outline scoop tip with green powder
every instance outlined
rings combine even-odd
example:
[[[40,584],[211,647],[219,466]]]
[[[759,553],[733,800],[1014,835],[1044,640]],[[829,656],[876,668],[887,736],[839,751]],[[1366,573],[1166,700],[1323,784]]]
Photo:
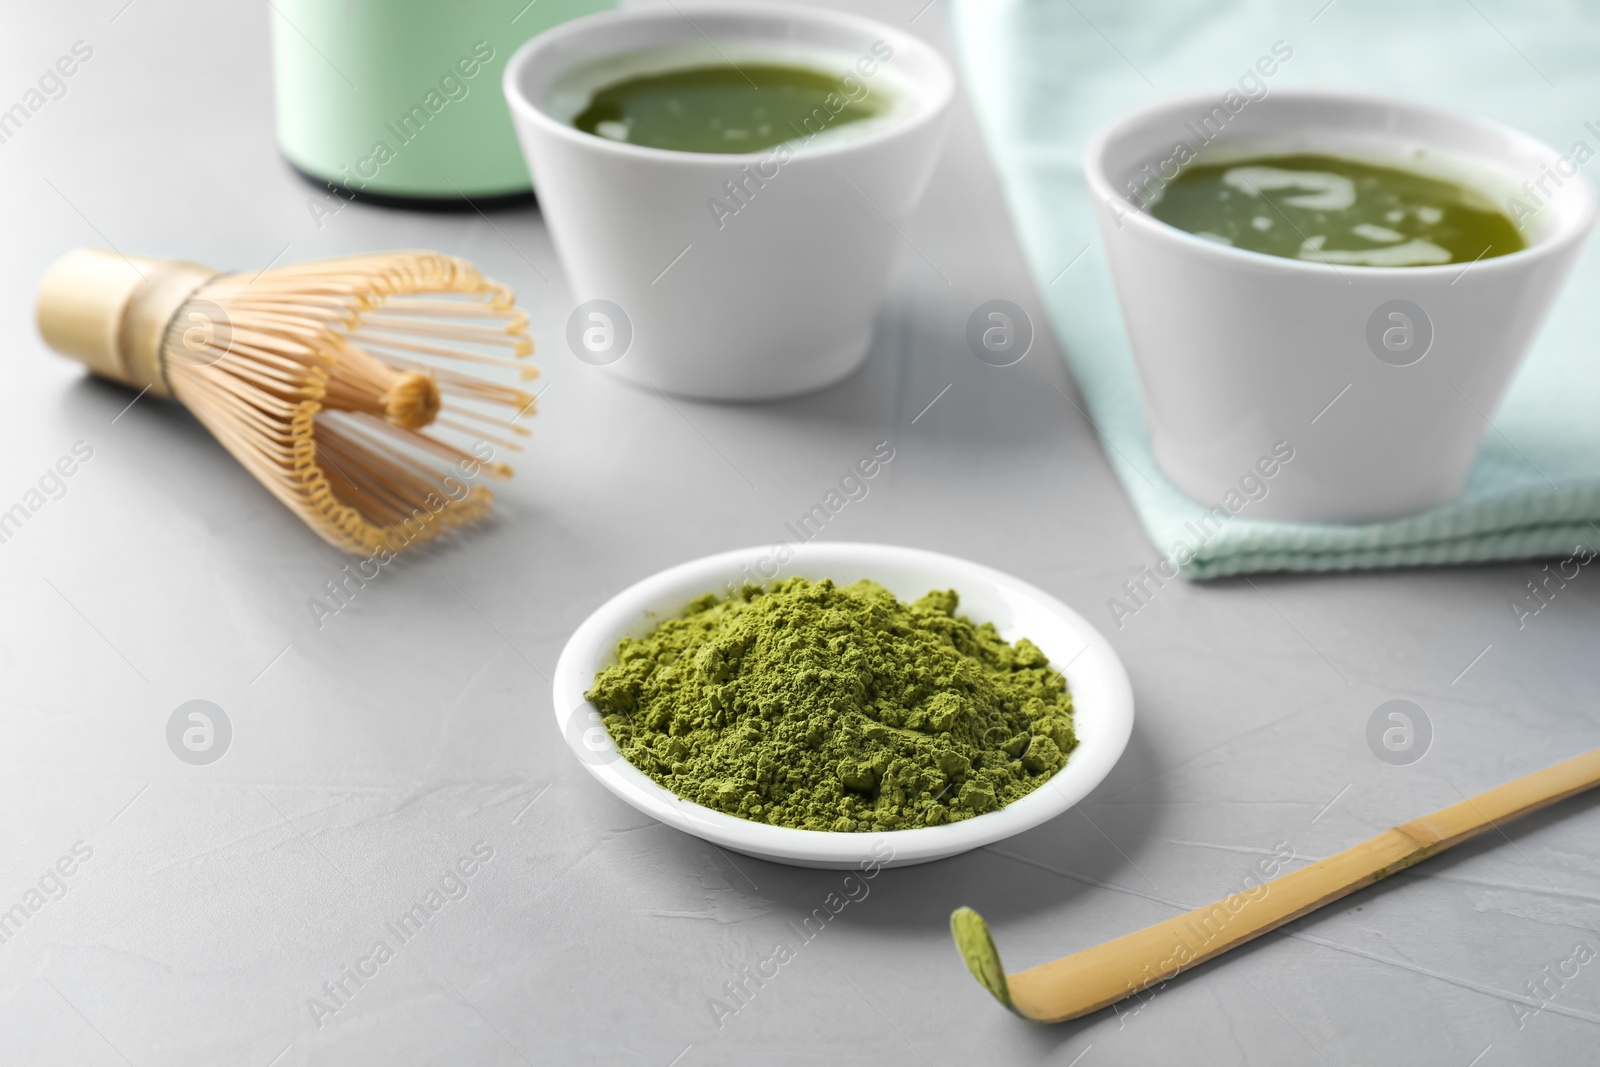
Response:
[[[951,933],[958,951],[974,978],[1004,1006],[1015,1012],[1008,980],[990,931],[984,919],[973,909],[963,906],[952,912],[950,919]]]
[[[869,579],[842,586],[826,579],[789,578],[764,587],[747,586],[722,598],[708,593],[641,636],[621,640],[613,663],[598,672],[588,693],[624,759],[682,799],[759,823],[807,830],[872,832],[934,826],[996,811],[1026,795],[1058,772],[1077,743],[1067,682],[1027,638],[1008,643],[991,623],[977,623],[957,613],[958,594],[936,590],[909,605]]]

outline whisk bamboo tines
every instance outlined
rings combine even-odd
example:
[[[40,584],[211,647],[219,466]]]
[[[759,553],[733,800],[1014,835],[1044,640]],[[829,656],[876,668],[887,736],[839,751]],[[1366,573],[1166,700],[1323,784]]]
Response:
[[[515,370],[519,381],[534,378],[538,370],[520,360],[534,351],[526,319],[509,288],[486,278],[464,260],[424,251],[390,252],[280,267],[253,274],[223,274],[197,264],[83,248],[55,262],[41,284],[36,308],[40,333],[51,347],[110,379],[182,402],[247,469],[326,540],[352,554],[400,551],[485,515],[493,499],[489,489],[474,483],[479,474],[508,478],[512,468],[495,458],[529,432],[518,420],[533,409],[533,395],[518,387],[484,379],[470,371],[492,368]]]

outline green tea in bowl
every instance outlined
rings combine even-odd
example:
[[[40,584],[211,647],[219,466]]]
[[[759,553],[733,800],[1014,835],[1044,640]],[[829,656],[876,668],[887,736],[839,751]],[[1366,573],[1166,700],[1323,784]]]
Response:
[[[957,88],[954,73],[939,52],[903,29],[837,12],[794,6],[699,0],[695,3],[628,8],[566,23],[529,43],[507,65],[503,86],[534,179],[543,215],[579,305],[567,339],[577,356],[653,391],[720,400],[761,400],[813,391],[852,374],[866,358],[903,224],[928,185]],[[616,329],[588,331],[598,299]]]
[[[1084,170],[1142,387],[1153,452],[1164,473],[1197,502],[1221,501],[1268,446],[1294,447],[1300,473],[1253,507],[1252,518],[1288,522],[1363,523],[1419,514],[1457,497],[1466,483],[1492,411],[1575,262],[1600,206],[1594,187],[1560,151],[1507,127],[1404,100],[1356,92],[1284,89],[1233,112],[1200,95],[1160,102],[1108,126],[1088,145]]]
[[[761,151],[806,135],[808,121],[815,125],[819,114],[826,116],[830,128],[874,118],[886,108],[882,100],[867,92],[853,100],[838,76],[800,65],[765,62],[698,66],[632,76],[597,89],[585,109],[572,120],[577,129],[621,142],[684,152],[745,153]]]
[[[872,130],[889,117],[903,117],[916,109],[888,65],[893,50],[885,46],[856,55],[781,46],[703,45],[627,52],[576,69],[557,81],[554,94],[557,107],[571,113],[570,125],[586,133],[623,144],[686,153],[753,154],[784,145],[806,144],[820,136],[837,140],[841,130]]]
[[[1197,160],[1164,187],[1149,208],[1153,217],[1192,234],[1247,251],[1342,266],[1405,267],[1474,262],[1519,251],[1528,246],[1516,225],[1484,190],[1472,184],[1392,164],[1313,152],[1236,156],[1225,162]]]

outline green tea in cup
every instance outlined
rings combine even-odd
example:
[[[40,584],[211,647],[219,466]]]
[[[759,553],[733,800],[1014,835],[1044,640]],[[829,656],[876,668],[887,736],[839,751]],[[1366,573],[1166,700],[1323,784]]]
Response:
[[[573,123],[578,129],[617,141],[655,148],[689,152],[750,153],[807,136],[807,121],[816,126],[820,115],[827,116],[826,127],[839,127],[875,117],[883,111],[882,102],[867,92],[855,101],[846,96],[837,76],[802,66],[770,63],[704,66],[633,76],[598,89]]]
[[[878,55],[849,56],[788,50],[740,48],[729,45],[713,49],[677,49],[624,54],[564,78],[559,94],[572,101],[572,125],[583,132],[621,143],[650,148],[693,153],[749,154],[825,136],[835,138],[840,130],[860,128],[903,110],[905,103],[882,64],[893,54],[885,45]]]
[[[1196,160],[1166,184],[1150,207],[1151,215],[1181,230],[1243,250],[1340,266],[1406,267],[1471,262],[1518,252],[1528,242],[1486,191],[1466,181],[1383,162],[1301,151],[1294,154],[1233,156],[1227,162]]]

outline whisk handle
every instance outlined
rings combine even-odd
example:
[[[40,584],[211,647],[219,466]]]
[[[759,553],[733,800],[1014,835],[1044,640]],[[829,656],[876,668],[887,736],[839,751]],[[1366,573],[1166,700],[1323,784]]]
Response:
[[[124,255],[109,249],[83,248],[63,255],[46,272],[36,296],[36,319],[41,338],[55,351],[78,361],[98,375],[160,395],[170,395],[162,368],[162,345],[169,323],[185,301],[219,272],[196,263]]]

